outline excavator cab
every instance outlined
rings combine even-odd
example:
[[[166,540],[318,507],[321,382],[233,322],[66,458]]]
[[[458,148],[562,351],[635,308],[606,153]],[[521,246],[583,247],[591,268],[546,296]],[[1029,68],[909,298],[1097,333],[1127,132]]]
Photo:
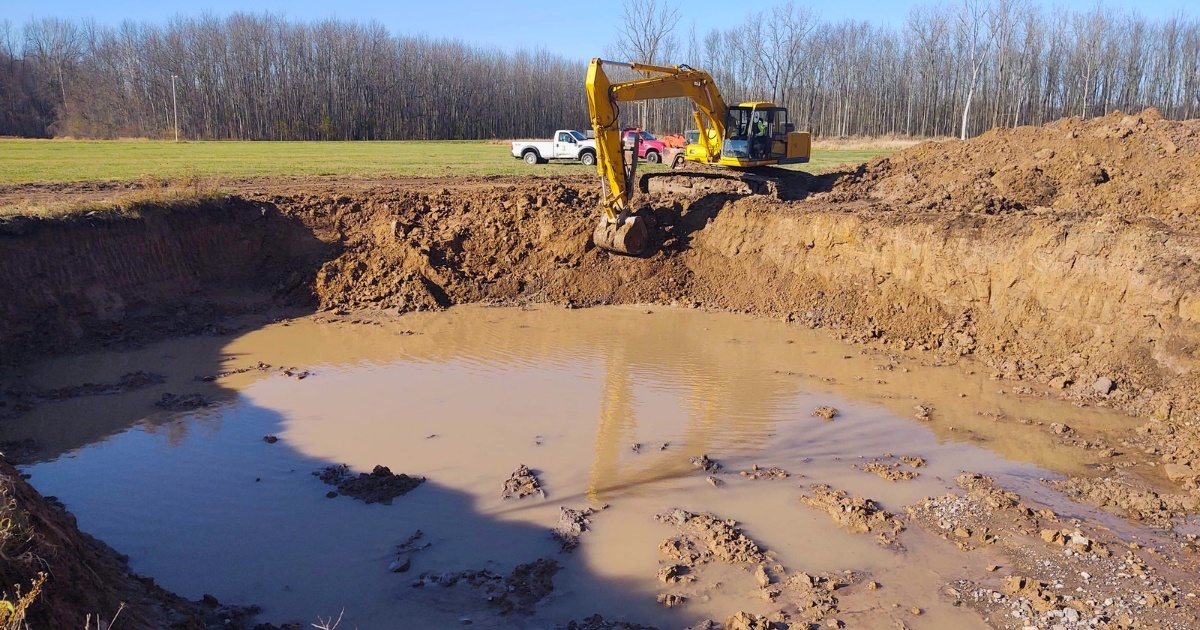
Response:
[[[788,119],[788,109],[764,102],[741,103],[728,108],[725,124],[726,136],[721,146],[719,165],[736,168],[750,168],[770,165],[808,162],[810,150],[810,136],[806,133],[797,133]]]

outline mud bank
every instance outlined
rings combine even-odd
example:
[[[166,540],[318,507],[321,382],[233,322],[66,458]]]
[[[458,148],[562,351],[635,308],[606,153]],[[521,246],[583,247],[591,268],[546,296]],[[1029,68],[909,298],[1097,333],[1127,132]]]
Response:
[[[328,253],[303,224],[264,204],[233,198],[221,202],[171,207],[144,206],[120,213],[97,213],[53,219],[14,217],[0,222],[0,321],[0,363],[11,363],[39,355],[172,335],[220,332],[221,317],[242,314],[281,304],[304,304],[312,301],[306,287],[313,265]]]

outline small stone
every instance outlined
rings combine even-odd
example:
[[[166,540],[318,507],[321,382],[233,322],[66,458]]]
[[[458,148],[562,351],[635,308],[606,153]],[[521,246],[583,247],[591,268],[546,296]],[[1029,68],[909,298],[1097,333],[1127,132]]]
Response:
[[[995,572],[1000,568],[999,565],[990,565],[986,568],[988,572]]]
[[[813,416],[822,418],[828,421],[831,420],[838,415],[837,408],[822,405],[815,408],[812,413]]]
[[[1116,385],[1111,379],[1104,377],[1099,377],[1092,385],[1092,389],[1096,392],[1103,395],[1107,395],[1115,389]]]
[[[1051,544],[1058,543],[1061,539],[1061,533],[1057,531],[1048,529],[1043,529],[1040,533],[1041,538],[1046,542]]]
[[[406,556],[407,557],[395,559],[388,565],[388,572],[399,573],[407,572],[411,567],[411,558]]]
[[[330,499],[336,498],[338,495],[338,493],[334,491],[328,491],[325,496]]]
[[[911,613],[915,616],[919,616],[923,614],[923,611],[919,608],[914,606],[910,610]]]
[[[875,581],[871,581],[867,583],[867,587],[868,589],[873,591],[878,589],[879,588],[879,584]]]
[[[761,588],[765,588],[770,585],[771,581],[770,577],[767,573],[764,566],[760,565],[755,569],[755,578]]]
[[[263,437],[262,439],[265,443],[270,444],[275,444],[278,440],[277,436],[268,434]]]
[[[668,608],[673,608],[681,605],[686,602],[686,597],[674,594],[662,593],[657,596],[657,602]]]
[[[1178,464],[1171,463],[1163,465],[1163,470],[1166,475],[1171,481],[1179,483],[1195,479],[1199,476],[1191,467]]]

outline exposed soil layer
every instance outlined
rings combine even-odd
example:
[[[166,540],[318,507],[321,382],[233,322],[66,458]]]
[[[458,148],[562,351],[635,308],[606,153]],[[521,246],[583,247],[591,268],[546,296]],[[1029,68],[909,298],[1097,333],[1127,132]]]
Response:
[[[991,132],[968,142],[925,143],[847,172],[789,182],[793,202],[699,190],[692,196],[640,196],[658,249],[646,258],[616,257],[589,244],[599,190],[592,178],[485,178],[458,180],[253,182],[234,186],[238,195],[211,208],[140,208],[128,214],[0,220],[0,363],[14,365],[31,357],[182,335],[231,333],[248,320],[269,318],[281,308],[423,310],[470,302],[514,304],[547,302],[578,306],[618,303],[666,303],[742,311],[829,330],[844,339],[943,363],[970,355],[985,363],[1019,395],[1059,395],[1079,404],[1118,407],[1132,416],[1115,443],[1072,430],[1047,431],[1044,439],[1139,456],[1101,469],[1107,479],[1069,479],[1064,486],[1086,500],[1161,526],[1199,509],[1200,442],[1200,121],[1168,122],[1149,112]],[[53,627],[79,627],[85,613],[112,609],[109,601],[130,601],[119,584],[64,570],[42,590],[58,617]],[[54,522],[47,530],[64,535],[57,554],[91,557],[70,521]],[[55,187],[56,195],[93,194],[90,185]],[[3,392],[0,416],[22,401]],[[36,505],[41,498],[20,489],[17,503]],[[0,196],[20,196],[28,190],[10,186]],[[918,404],[918,417],[937,413]]]

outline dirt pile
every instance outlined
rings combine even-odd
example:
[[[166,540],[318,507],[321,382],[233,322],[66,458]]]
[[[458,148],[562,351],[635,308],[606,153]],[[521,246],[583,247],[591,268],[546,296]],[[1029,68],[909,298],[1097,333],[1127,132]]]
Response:
[[[963,474],[955,480],[967,493],[930,498],[908,508],[910,522],[953,542],[964,552],[975,552],[987,547],[988,557],[1002,559],[988,568],[994,577],[952,582],[946,594],[981,612],[995,627],[1127,627],[1190,628],[1194,621],[1197,605],[1195,595],[1187,596],[1195,587],[1195,573],[1165,552],[1183,541],[1128,540],[1105,528],[1066,518],[997,487],[992,479],[976,474]]]
[[[767,559],[762,549],[753,541],[744,535],[732,520],[722,520],[710,514],[696,514],[677,508],[654,517],[660,522],[676,527],[680,533],[664,541],[659,548],[666,560],[691,568],[714,560],[730,564],[753,564],[765,562]]]
[[[513,498],[520,499],[535,495],[545,498],[545,492],[534,472],[522,463],[510,476],[505,482],[501,491],[501,498],[506,499]]]
[[[1165,121],[1156,110],[1152,109],[1129,115],[1119,112],[1087,120],[1068,118],[1040,127],[997,128],[967,142],[929,142],[868,163],[853,176],[839,179],[833,188],[833,197],[844,201],[879,200],[893,207],[942,212],[978,212],[990,214],[1038,209],[1070,214],[1116,216],[1129,221],[1157,220],[1170,227],[1195,232],[1200,226],[1200,121]]]

